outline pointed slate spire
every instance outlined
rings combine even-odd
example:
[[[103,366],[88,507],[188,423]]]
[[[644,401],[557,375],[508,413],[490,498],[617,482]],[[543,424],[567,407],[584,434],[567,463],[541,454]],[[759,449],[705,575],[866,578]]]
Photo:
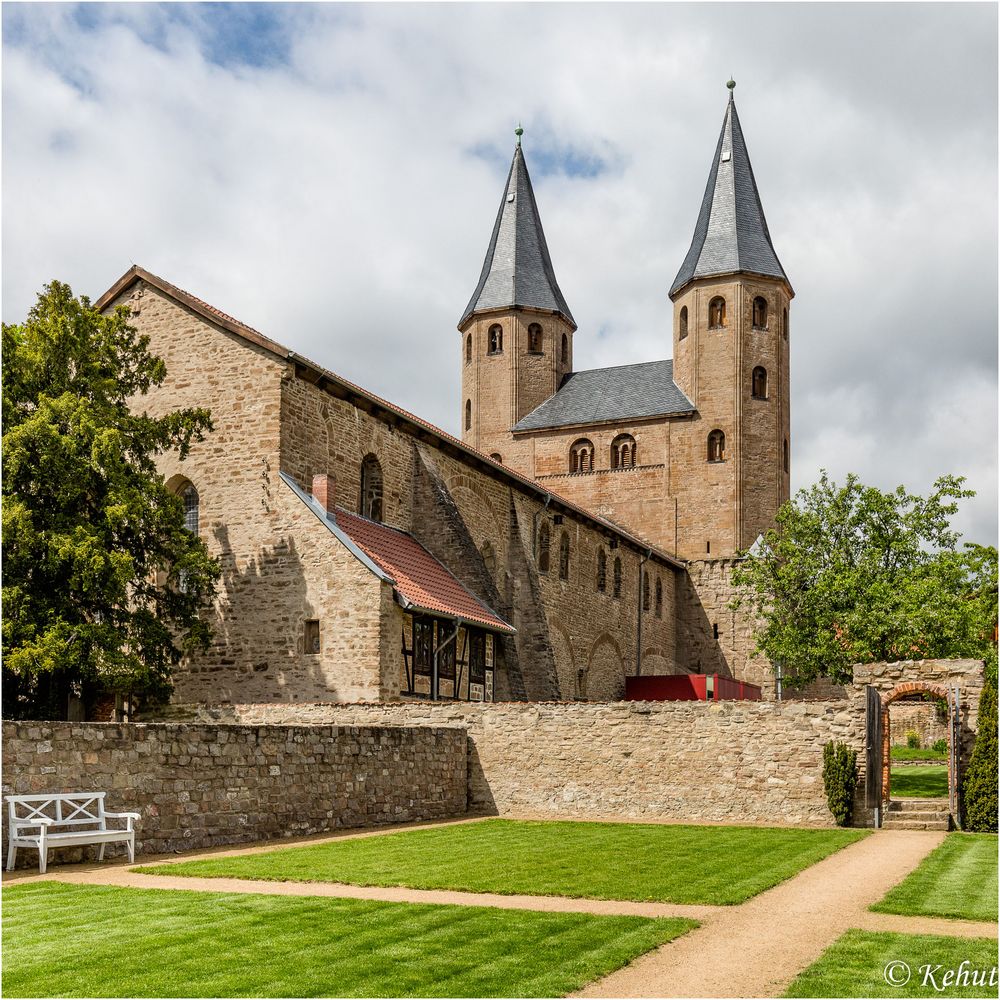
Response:
[[[671,298],[692,279],[744,272],[788,280],[771,242],[733,97],[734,81],[729,81],[730,94],[720,136],[690,248],[670,289]]]
[[[518,140],[504,193],[479,281],[459,324],[461,328],[475,312],[516,307],[531,307],[559,314],[576,329],[576,325],[556,280],[518,135]]]

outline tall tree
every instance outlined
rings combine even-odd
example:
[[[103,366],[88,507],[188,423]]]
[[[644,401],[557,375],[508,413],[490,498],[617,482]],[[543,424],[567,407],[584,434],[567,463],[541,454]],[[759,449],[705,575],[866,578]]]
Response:
[[[782,666],[785,683],[797,688],[823,676],[842,684],[850,681],[853,663],[940,657],[986,657],[990,651],[997,620],[997,553],[995,548],[969,544],[958,548],[959,535],[949,527],[960,500],[973,495],[958,477],[941,477],[926,498],[910,494],[902,487],[888,493],[864,485],[852,474],[840,488],[823,472],[817,484],[801,491],[778,511],[776,525],[733,570],[739,603],[756,613],[756,650]]]
[[[167,371],[162,360],[149,353],[149,337],[139,336],[124,306],[107,316],[95,311],[86,297],[75,298],[68,285],[55,281],[45,287],[23,325],[3,325],[2,411],[3,415],[3,589],[4,715],[65,718],[68,693],[98,686],[110,691],[134,691],[162,697],[169,691],[171,669],[186,651],[207,645],[211,635],[203,613],[211,599],[220,570],[201,540],[185,528],[183,502],[167,490],[154,462],[157,456],[175,450],[184,459],[193,441],[201,441],[212,426],[207,409],[183,409],[156,418],[141,410],[142,395],[163,382]]]

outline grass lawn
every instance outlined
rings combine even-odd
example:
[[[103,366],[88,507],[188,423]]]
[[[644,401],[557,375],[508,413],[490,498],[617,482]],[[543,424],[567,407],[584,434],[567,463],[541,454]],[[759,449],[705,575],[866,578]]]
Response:
[[[158,874],[301,881],[334,881],[354,884],[612,899],[715,904],[738,904],[867,835],[865,830],[822,830],[571,822],[493,820],[410,831],[228,858],[213,858],[138,869]]]
[[[936,751],[932,749],[925,749],[911,748],[904,746],[893,746],[890,752],[890,760],[895,761],[938,761],[946,763],[948,755],[946,751]]]
[[[908,915],[949,917],[994,922],[998,919],[998,840],[996,835],[956,833],[949,835],[943,843],[925,859],[921,865],[871,909],[876,911]]]
[[[917,765],[891,769],[891,796],[899,798],[905,797],[944,798],[948,796],[948,766],[921,766]]]
[[[49,882],[4,888],[4,957],[2,983],[4,997],[314,997],[426,997],[561,996],[698,925],[694,921],[508,910],[479,907],[418,905],[318,898],[130,889]]]
[[[784,996],[817,998],[834,997],[910,998],[942,996],[997,998],[996,973],[990,986],[989,973],[997,966],[997,943],[996,939],[942,937],[938,936],[866,932],[852,929],[843,935],[812,966],[801,972]],[[970,979],[972,970],[981,973],[985,969],[986,985],[951,985],[939,992],[921,967],[929,967],[939,987],[943,976],[950,968],[958,971],[963,961],[967,961]],[[890,972],[902,985],[892,985],[886,981],[887,966],[894,962],[905,962],[910,968],[910,979],[904,985],[905,971],[900,966]]]

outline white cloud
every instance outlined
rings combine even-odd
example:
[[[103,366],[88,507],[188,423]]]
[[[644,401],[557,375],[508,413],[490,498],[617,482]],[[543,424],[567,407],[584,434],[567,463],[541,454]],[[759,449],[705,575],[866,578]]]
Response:
[[[41,4],[4,6],[4,319],[18,321],[43,283],[56,276],[95,297],[135,261],[350,378],[453,431],[458,427],[459,317],[477,280],[519,119],[557,277],[578,321],[578,368],[649,359],[670,354],[668,289],[690,239],[726,99],[723,83],[730,72],[774,243],[793,283],[793,473],[805,485],[821,466],[886,486],[926,487],[941,472],[963,472],[981,492],[961,522],[971,538],[996,541],[996,8],[985,5],[299,5],[260,7]],[[536,166],[566,150],[603,161],[607,169],[593,177],[546,173]]]

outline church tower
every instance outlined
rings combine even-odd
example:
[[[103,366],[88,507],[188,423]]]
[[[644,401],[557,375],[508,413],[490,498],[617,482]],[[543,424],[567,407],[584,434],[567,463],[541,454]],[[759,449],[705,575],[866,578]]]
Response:
[[[514,442],[510,432],[515,423],[555,393],[565,375],[572,370],[575,322],[556,280],[520,142],[522,131],[519,127],[513,159],[478,284],[458,325],[461,336],[462,391],[461,412],[462,441],[525,474],[530,474],[529,443]]]
[[[777,508],[789,498],[790,421],[789,412],[789,305],[794,294],[771,241],[733,97],[734,82],[729,80],[730,95],[690,248],[669,291],[673,306],[673,377],[698,410],[682,442],[683,462],[674,481],[678,502],[677,553],[688,559],[727,558],[748,547],[772,525]]]

